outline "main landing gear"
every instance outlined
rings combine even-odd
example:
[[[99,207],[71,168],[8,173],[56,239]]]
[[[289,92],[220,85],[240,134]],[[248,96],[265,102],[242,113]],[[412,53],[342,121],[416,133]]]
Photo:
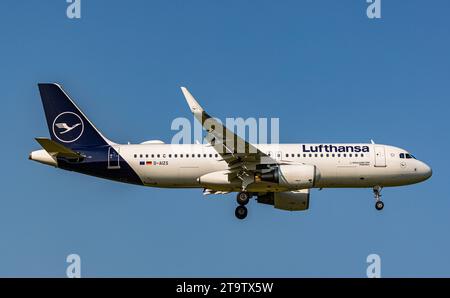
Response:
[[[250,194],[246,192],[239,192],[237,195],[236,200],[239,205],[244,206],[248,204],[250,198]]]
[[[242,205],[238,206],[237,206],[235,211],[235,215],[238,219],[242,219],[241,220],[246,218],[248,213],[248,209],[244,206],[240,206]]]
[[[244,206],[248,204],[250,197],[251,199],[251,194],[247,192],[239,192],[237,195],[236,200],[239,205],[236,209],[235,211],[235,215],[238,219],[242,219],[241,220],[246,218],[248,213],[248,209]]]
[[[376,210],[380,211],[384,208],[384,204],[381,200],[381,193],[382,187],[380,186],[375,186],[373,189],[374,196],[376,201],[375,206]]]

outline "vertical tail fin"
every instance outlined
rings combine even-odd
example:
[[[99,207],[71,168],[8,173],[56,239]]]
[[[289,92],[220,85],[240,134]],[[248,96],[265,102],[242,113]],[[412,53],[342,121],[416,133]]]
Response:
[[[104,146],[112,143],[99,132],[95,127],[64,91],[58,84],[38,84],[39,89],[46,117],[51,139],[70,148],[97,146]]]

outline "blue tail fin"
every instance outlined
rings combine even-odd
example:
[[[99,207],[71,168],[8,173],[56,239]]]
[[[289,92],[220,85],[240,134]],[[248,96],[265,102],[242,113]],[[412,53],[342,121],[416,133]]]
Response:
[[[72,148],[99,146],[103,146],[112,143],[102,135],[88,119],[58,84],[46,84],[38,84],[41,97],[46,117],[51,139],[67,147]]]

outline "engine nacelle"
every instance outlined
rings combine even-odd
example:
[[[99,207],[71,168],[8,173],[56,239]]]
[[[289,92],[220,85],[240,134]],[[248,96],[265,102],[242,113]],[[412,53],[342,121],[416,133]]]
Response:
[[[309,207],[309,202],[310,194],[309,189],[306,189],[298,191],[284,192],[268,193],[264,195],[258,196],[257,201],[260,203],[272,205],[278,209],[292,211],[298,211],[307,210]]]
[[[280,165],[275,169],[267,173],[255,174],[255,182],[267,182],[276,183],[281,186],[286,187],[292,189],[308,189],[313,187],[316,180],[320,179],[320,174],[315,166],[311,165]]]

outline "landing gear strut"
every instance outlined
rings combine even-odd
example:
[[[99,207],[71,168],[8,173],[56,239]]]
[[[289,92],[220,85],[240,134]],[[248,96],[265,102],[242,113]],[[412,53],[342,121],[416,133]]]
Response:
[[[237,194],[236,200],[239,205],[236,209],[235,211],[235,215],[238,219],[242,219],[241,220],[246,218],[248,213],[248,209],[244,206],[247,205],[251,196],[252,195],[247,192],[243,191]]]
[[[384,208],[384,204],[381,200],[381,193],[382,187],[380,186],[375,186],[373,189],[374,196],[376,201],[375,206],[376,210],[380,211]]]

